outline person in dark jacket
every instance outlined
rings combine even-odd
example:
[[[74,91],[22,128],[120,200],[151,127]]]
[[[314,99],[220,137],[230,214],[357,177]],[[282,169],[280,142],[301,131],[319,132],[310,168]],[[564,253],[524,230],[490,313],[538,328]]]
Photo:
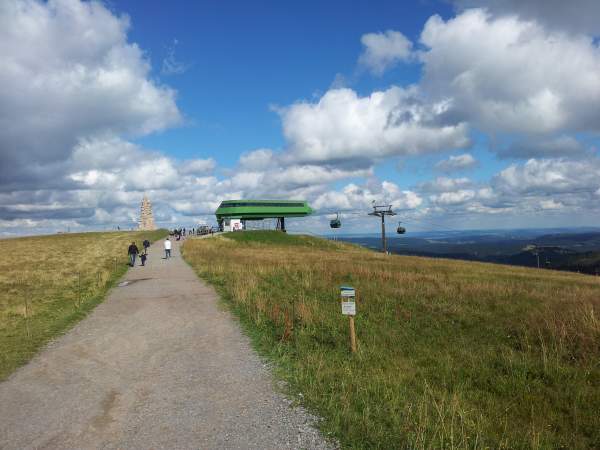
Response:
[[[128,253],[130,260],[130,267],[134,267],[137,254],[139,254],[139,250],[136,245],[135,242],[132,242],[128,249]]]
[[[147,255],[148,247],[149,249],[150,243],[147,239],[143,241],[144,253],[146,255]]]

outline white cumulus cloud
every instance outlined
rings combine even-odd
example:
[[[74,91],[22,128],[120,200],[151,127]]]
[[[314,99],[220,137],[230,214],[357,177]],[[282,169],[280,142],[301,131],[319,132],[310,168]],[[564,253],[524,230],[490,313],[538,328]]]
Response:
[[[364,47],[363,53],[359,56],[359,63],[375,74],[381,74],[401,61],[408,61],[412,56],[412,42],[401,33],[397,31],[388,30],[382,33],[369,33],[362,36],[361,41]]]
[[[394,155],[415,155],[447,149],[460,148],[469,145],[467,124],[441,124],[437,122],[449,106],[444,102],[429,104],[421,100],[417,88],[392,87],[385,91],[377,91],[365,97],[361,97],[351,89],[331,89],[315,103],[297,103],[280,110],[284,133],[289,145],[289,157],[294,160],[317,163],[353,161],[369,165],[375,160]]]
[[[433,180],[423,183],[420,186],[421,190],[428,192],[437,192],[452,191],[457,189],[461,189],[466,187],[470,187],[472,183],[470,179],[466,177],[455,178],[443,177],[438,177]]]
[[[182,162],[180,167],[179,172],[183,174],[189,174],[202,175],[210,173],[216,168],[216,161],[212,158],[205,159],[195,159]]]
[[[472,9],[446,21],[436,15],[428,20],[421,35],[421,42],[427,49],[419,54],[424,67],[422,86],[433,97],[452,100],[452,116],[459,120],[466,120],[488,132],[552,133],[567,130],[600,132],[600,110],[597,106],[600,101],[600,49],[592,37],[549,30],[535,21],[522,19],[515,15],[494,16],[482,9]]]
[[[473,199],[476,195],[475,191],[471,190],[459,190],[452,192],[445,192],[438,194],[430,196],[430,200],[434,203],[445,205],[452,205],[461,204]]]
[[[149,77],[150,67],[141,50],[136,44],[128,42],[127,35],[130,20],[125,16],[116,16],[99,2],[82,2],[78,0],[52,0],[45,2],[34,0],[5,0],[0,3],[0,120],[0,176],[3,180],[3,188],[16,187],[34,187],[46,178],[56,178],[61,170],[54,166],[68,158],[79,140],[99,135],[112,134],[141,135],[163,129],[179,122],[181,115],[175,103],[175,93],[172,89],[158,84]]]
[[[600,3],[596,0],[573,0],[569,1],[561,0],[453,0],[459,9],[465,9],[475,7],[484,7],[496,15],[517,15],[523,19],[540,21],[547,26],[576,33],[600,34],[600,23],[598,19],[600,15]]]
[[[565,206],[560,202],[558,202],[553,199],[549,199],[545,200],[540,200],[540,205],[541,209],[546,210],[556,210],[561,209]]]
[[[560,159],[531,159],[522,165],[513,164],[501,171],[494,177],[493,182],[496,189],[507,193],[578,193],[582,194],[594,192],[600,185],[600,159],[594,158],[579,160]]]
[[[357,210],[366,211],[370,210],[373,202],[390,204],[396,209],[414,209],[418,207],[422,204],[423,200],[418,194],[412,191],[400,189],[397,184],[388,181],[384,181],[380,183],[362,186],[352,183],[347,185],[340,191],[329,191],[322,194],[314,200],[313,205],[316,209],[329,210]]]
[[[469,169],[473,168],[477,165],[477,161],[472,155],[468,153],[457,155],[452,155],[447,159],[439,161],[435,166],[436,169],[442,172],[447,172],[447,173]]]

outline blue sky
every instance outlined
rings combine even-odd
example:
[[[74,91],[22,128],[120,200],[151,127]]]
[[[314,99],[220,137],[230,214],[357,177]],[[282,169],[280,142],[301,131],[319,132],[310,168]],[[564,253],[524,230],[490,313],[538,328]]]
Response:
[[[404,65],[380,77],[372,77],[357,68],[357,56],[361,50],[360,38],[365,32],[401,28],[407,36],[417,39],[423,23],[434,13],[450,13],[451,7],[447,3],[427,2],[403,5],[397,2],[327,2],[285,2],[273,1],[228,3],[224,2],[152,2],[120,1],[112,4],[115,11],[127,13],[132,19],[131,39],[145,49],[153,63],[154,75],[179,91],[178,105],[191,124],[186,126],[143,138],[139,142],[152,148],[161,148],[183,157],[214,156],[220,164],[234,165],[240,153],[259,147],[280,148],[285,145],[278,116],[270,107],[274,105],[287,105],[302,99],[310,99],[326,91],[338,75],[344,76],[352,87],[363,94],[395,83],[408,84],[418,81],[420,73],[418,66]],[[179,63],[187,67],[184,73],[176,75],[161,74],[162,61],[172,52]]]
[[[600,5],[594,1],[491,0],[302,2],[8,0],[0,6],[0,108],[0,234],[7,235],[75,229],[107,229],[134,226],[144,192],[153,200],[157,222],[168,227],[214,222],[213,211],[221,200],[240,197],[301,198],[308,200],[318,214],[293,226],[324,232],[332,212],[341,211],[346,232],[369,231],[374,226],[364,215],[373,200],[390,202],[415,229],[491,228],[596,225],[600,195],[600,160],[598,153],[600,82]]]
[[[453,8],[448,2],[430,1],[412,2],[367,1],[345,2],[288,2],[266,1],[233,5],[220,2],[152,2],[120,1],[112,4],[115,12],[123,12],[136,18],[129,37],[147,51],[157,77],[177,89],[180,96],[178,105],[190,123],[182,127],[137,139],[141,145],[165,150],[179,158],[214,157],[221,166],[234,166],[241,153],[263,147],[280,149],[285,146],[279,118],[272,108],[320,96],[342,76],[345,84],[363,95],[397,84],[406,85],[418,83],[421,72],[418,64],[403,64],[379,76],[372,76],[357,64],[357,56],[361,51],[360,37],[367,31],[398,29],[416,43],[424,23],[435,13],[446,18],[452,16]],[[422,160],[403,162],[408,166],[398,178],[398,164],[388,161],[376,165],[374,173],[383,178],[396,178],[402,187],[409,188],[431,174],[431,165],[440,158],[436,155]],[[162,72],[162,60],[171,57],[186,70],[179,74],[170,74]],[[477,175],[487,179],[499,165],[495,158],[489,158]]]

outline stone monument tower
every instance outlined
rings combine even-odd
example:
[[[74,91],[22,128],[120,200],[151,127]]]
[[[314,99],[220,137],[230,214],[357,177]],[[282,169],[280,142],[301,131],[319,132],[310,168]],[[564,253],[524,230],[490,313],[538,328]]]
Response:
[[[153,217],[152,208],[151,204],[146,195],[145,194],[141,203],[141,207],[139,225],[139,230],[155,230],[156,228]]]

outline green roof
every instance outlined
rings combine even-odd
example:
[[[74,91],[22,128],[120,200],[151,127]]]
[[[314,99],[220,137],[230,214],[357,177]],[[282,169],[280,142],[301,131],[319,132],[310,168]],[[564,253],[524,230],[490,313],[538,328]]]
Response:
[[[230,218],[248,220],[259,220],[271,218],[288,217],[301,217],[309,215],[313,212],[307,202],[299,200],[227,200],[222,202],[215,212],[218,222],[226,218]]]

